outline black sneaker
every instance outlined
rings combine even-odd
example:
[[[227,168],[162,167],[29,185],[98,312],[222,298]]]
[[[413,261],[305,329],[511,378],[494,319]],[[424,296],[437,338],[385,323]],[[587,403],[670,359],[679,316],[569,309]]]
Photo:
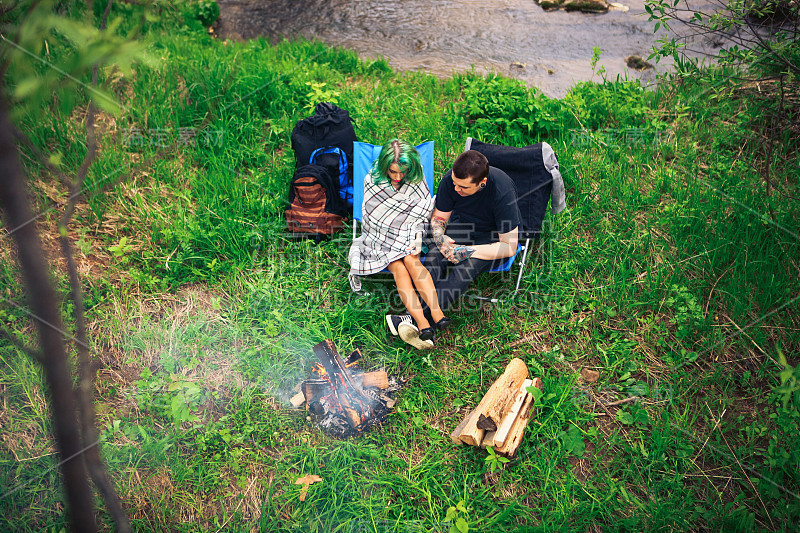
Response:
[[[419,338],[423,340],[424,341],[429,340],[433,340],[435,336],[435,332],[434,328],[430,327],[423,329],[419,331]]]
[[[434,324],[435,329],[440,331],[445,329],[452,323],[452,319],[450,319],[450,318],[446,316]]]
[[[428,350],[434,347],[434,342],[430,339],[425,340],[420,337],[420,332],[416,325],[411,322],[403,322],[398,327],[399,335],[402,340],[408,344],[420,350]]]
[[[392,335],[397,336],[399,335],[399,329],[400,324],[405,323],[412,324],[413,326],[413,321],[411,315],[386,315],[385,318],[390,331]]]

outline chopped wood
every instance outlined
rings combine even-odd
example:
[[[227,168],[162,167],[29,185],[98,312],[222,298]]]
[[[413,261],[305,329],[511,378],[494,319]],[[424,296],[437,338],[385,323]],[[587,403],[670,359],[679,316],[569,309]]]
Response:
[[[466,423],[459,436],[460,440],[469,445],[479,446],[484,436],[485,430],[477,426],[480,415],[484,415],[484,419],[491,419],[488,415],[490,409],[499,401],[505,402],[510,388],[512,403],[521,385],[528,376],[528,370],[524,362],[518,358],[513,358],[503,373],[492,385],[476,408],[474,414]],[[491,420],[496,424],[497,420]]]
[[[471,418],[475,411],[471,410],[465,417],[462,421],[455,429],[450,435],[451,441],[455,444],[459,445],[464,444],[459,437],[464,428]]]
[[[375,371],[371,372],[365,372],[355,377],[357,381],[360,381],[362,387],[374,387],[382,389],[385,389],[389,387],[388,375],[386,371]]]
[[[494,444],[495,436],[497,432],[495,431],[487,431],[485,434],[483,439],[480,445],[480,447],[485,449],[489,446],[495,446]]]
[[[493,438],[492,445],[496,447],[501,446],[505,441],[512,427],[514,422],[520,413],[524,401],[528,393],[527,388],[533,385],[533,380],[526,379],[521,386],[514,403],[499,426],[498,430],[494,433]],[[483,439],[486,441],[489,435]]]
[[[328,380],[322,379],[309,379],[301,382],[301,391],[307,404],[310,405],[322,398],[331,394],[332,393],[331,384]]]
[[[300,392],[296,394],[290,399],[290,404],[295,408],[299,408],[304,402],[305,404],[305,395],[301,392]]]
[[[362,354],[360,350],[361,349],[356,348],[351,354],[347,356],[348,357],[344,360],[346,365],[350,365],[356,362],[362,358]]]
[[[504,443],[500,446],[495,448],[496,452],[510,457],[515,455],[524,435],[524,432],[533,410],[533,395],[527,392],[519,413],[515,420]],[[543,387],[543,382],[539,377],[533,379],[532,386],[541,390]]]
[[[503,389],[501,389],[496,397],[485,412],[485,417],[491,420],[493,427],[485,428],[486,429],[496,430],[501,424],[507,413],[510,411],[518,396],[518,391],[528,376],[527,367],[524,373],[515,374],[510,376]]]

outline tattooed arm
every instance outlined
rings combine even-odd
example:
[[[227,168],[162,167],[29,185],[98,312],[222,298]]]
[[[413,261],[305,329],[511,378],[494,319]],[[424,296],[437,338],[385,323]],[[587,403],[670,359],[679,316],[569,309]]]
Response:
[[[442,253],[446,256],[448,255],[448,250],[451,254],[454,243],[453,239],[444,234],[451,214],[451,212],[444,212],[434,209],[431,220],[431,224],[433,240]]]

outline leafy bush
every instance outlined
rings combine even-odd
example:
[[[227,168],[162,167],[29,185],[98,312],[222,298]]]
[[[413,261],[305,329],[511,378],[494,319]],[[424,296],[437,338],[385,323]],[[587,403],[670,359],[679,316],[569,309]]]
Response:
[[[218,3],[214,0],[198,0],[192,7],[194,15],[201,23],[205,27],[211,26],[218,18],[220,13]]]
[[[562,135],[576,129],[594,131],[610,128],[633,128],[647,132],[666,130],[667,124],[653,106],[659,94],[646,90],[638,81],[604,81],[600,83],[584,82],[576,84],[563,100],[551,99],[533,89],[527,88],[521,81],[493,75],[483,78],[466,78],[463,84],[463,92],[465,100],[465,113],[468,123],[472,124],[472,134],[484,140],[519,146]]]
[[[796,176],[796,155],[800,146],[800,37],[800,2],[785,0],[733,0],[720,3],[708,12],[692,8],[675,0],[648,0],[645,8],[657,27],[669,28],[670,23],[679,20],[704,39],[719,40],[723,45],[716,58],[717,67],[707,67],[701,64],[699,58],[686,56],[684,46],[691,38],[679,42],[673,37],[663,37],[650,55],[658,60],[664,57],[672,58],[678,80],[698,85],[706,95],[720,96],[736,105],[730,114],[736,118],[732,131],[736,137],[736,149],[754,138],[760,138],[746,150],[756,156],[769,188],[794,189],[798,184],[796,178],[783,183],[771,176],[782,174]],[[703,99],[698,101],[698,108],[707,107],[707,102]]]
[[[463,92],[466,103],[466,113],[468,122],[473,124],[473,129],[482,134],[483,139],[514,145],[528,144],[540,136],[552,135],[561,129],[555,115],[559,107],[558,101],[549,99],[534,89],[529,89],[520,81],[493,74],[483,78],[468,78],[464,80]]]
[[[609,81],[599,84],[588,82],[582,82],[574,85],[563,101],[571,116],[566,121],[573,127],[592,130],[598,130],[604,128],[645,128],[649,130],[657,130],[665,128],[666,124],[653,109],[653,104],[658,95],[644,88],[638,81]]]

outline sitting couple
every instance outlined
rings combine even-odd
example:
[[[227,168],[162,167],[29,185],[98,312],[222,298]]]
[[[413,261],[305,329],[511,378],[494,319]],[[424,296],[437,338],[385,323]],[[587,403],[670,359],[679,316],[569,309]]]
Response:
[[[520,220],[516,190],[512,180],[502,171],[489,165],[485,155],[470,149],[457,157],[452,168],[441,180],[436,197],[432,198],[424,178],[419,153],[409,143],[395,139],[384,145],[364,180],[363,224],[362,235],[354,240],[349,252],[351,287],[357,291],[361,285],[359,276],[377,273],[386,268],[392,273],[401,299],[409,315],[386,315],[390,331],[418,349],[432,349],[436,330],[443,330],[452,322],[444,313],[480,273],[488,271],[517,251]],[[436,248],[429,250],[423,267],[420,257],[429,224]]]

